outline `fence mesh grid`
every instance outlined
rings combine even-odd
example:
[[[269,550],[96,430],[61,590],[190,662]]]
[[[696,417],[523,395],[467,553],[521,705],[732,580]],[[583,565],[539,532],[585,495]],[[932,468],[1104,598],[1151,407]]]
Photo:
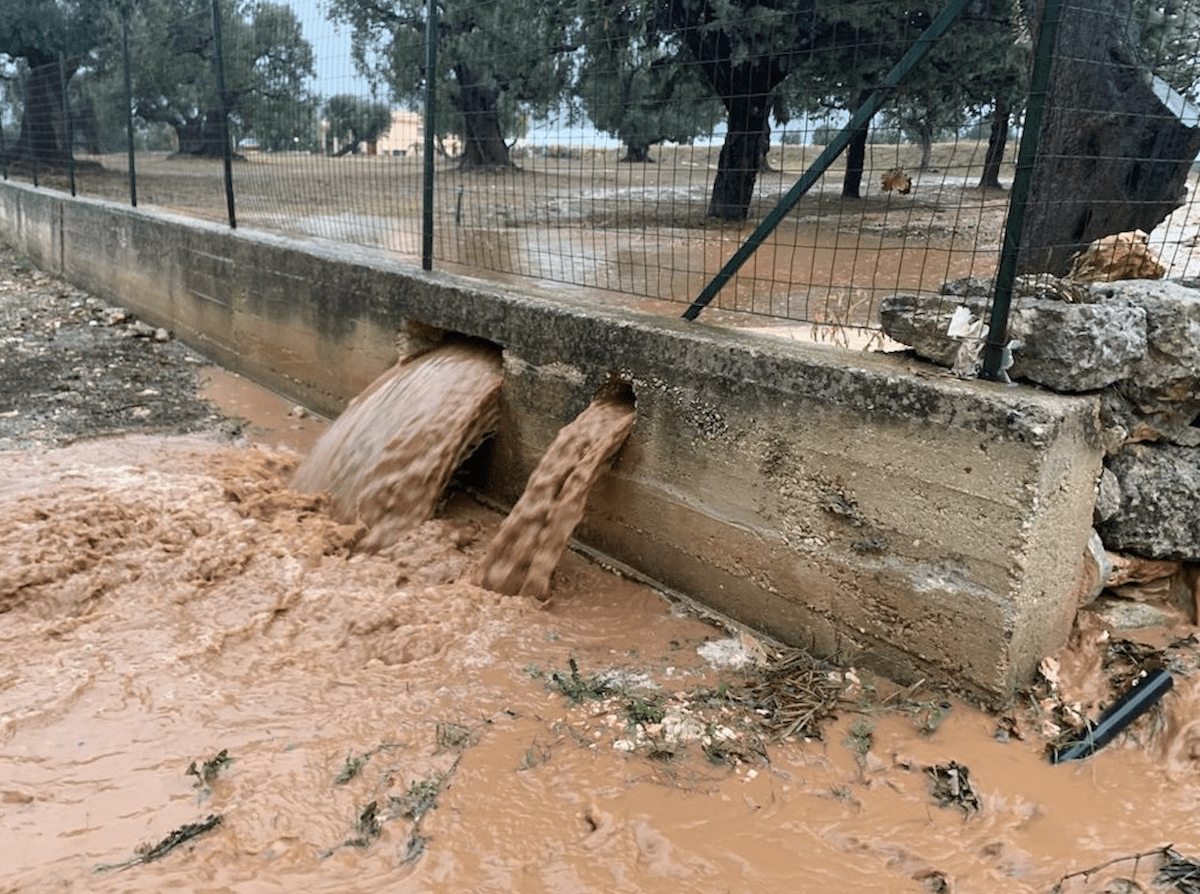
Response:
[[[432,185],[433,266],[679,313],[702,290],[868,98],[944,7],[943,0],[816,2],[809,0],[666,0],[600,3],[442,0],[431,31],[426,4],[410,0],[270,3],[223,0],[153,0],[99,23],[87,51],[0,56],[0,134],[5,178],[228,221],[224,150],[229,145],[237,225],[374,248],[421,260],[427,183]],[[801,324],[877,330],[881,299],[896,292],[937,294],[947,280],[995,275],[1030,94],[1029,73],[1049,14],[1060,24],[1051,62],[1047,120],[1037,137],[1020,270],[1065,273],[1079,248],[1100,235],[1147,229],[1169,275],[1188,277],[1198,221],[1192,206],[1200,114],[1193,105],[1200,41],[1200,10],[1190,3],[1106,0],[1021,4],[1014,0],[973,0],[913,70],[883,96],[880,110],[716,296],[705,319],[767,318]],[[432,175],[426,179],[426,102],[432,111]]]

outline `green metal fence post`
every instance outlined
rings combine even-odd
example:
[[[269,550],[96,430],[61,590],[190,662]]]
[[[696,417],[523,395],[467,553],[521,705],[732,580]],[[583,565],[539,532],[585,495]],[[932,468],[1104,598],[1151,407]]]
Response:
[[[64,54],[59,52],[59,71],[63,116],[63,135],[68,161],[70,192],[72,196],[76,196],[76,170],[74,156],[74,137],[70,114],[65,61]]]
[[[1026,112],[994,288],[988,333],[985,343],[980,377],[995,381],[1008,382],[1004,361],[1005,348],[1008,342],[1008,321],[1027,204],[1046,103],[1062,0],[1046,0],[1039,30],[1030,82]]]
[[[133,121],[134,113],[132,93],[131,66],[129,43],[129,7],[123,9],[122,24],[122,41],[123,71],[126,111],[127,156],[128,174],[131,206],[137,207],[137,194],[134,141],[134,126]]]
[[[889,73],[864,104],[855,110],[849,121],[796,183],[764,219],[682,315],[684,319],[695,320],[701,311],[759,247],[801,198],[819,179],[849,144],[854,134],[865,126],[882,105],[886,97],[928,53],[935,41],[943,35],[972,0],[950,0]]]
[[[435,99],[436,65],[438,30],[436,0],[427,0],[426,52],[425,56],[426,84],[423,123],[424,131],[422,251],[422,268],[427,271],[432,270],[434,245],[434,221]]]
[[[232,147],[230,141],[228,105],[227,101],[224,66],[220,8],[218,0],[212,0],[213,33],[214,41],[214,63],[217,86],[224,165],[224,183],[229,224],[232,229],[237,227],[236,219],[232,171]]]

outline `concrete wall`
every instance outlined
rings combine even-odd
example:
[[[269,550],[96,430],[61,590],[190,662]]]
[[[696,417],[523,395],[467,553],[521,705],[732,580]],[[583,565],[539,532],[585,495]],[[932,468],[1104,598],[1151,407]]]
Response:
[[[614,375],[633,385],[639,420],[610,473],[601,479],[578,535],[582,542],[728,616],[786,641],[903,680],[940,680],[1000,705],[1031,675],[1041,657],[1064,642],[1072,620],[1101,457],[1094,401],[981,382],[961,382],[904,358],[843,351],[534,295],[435,273],[346,246],[297,241],[3,183],[0,187],[0,234],[50,271],[166,327],[218,362],[331,416],[396,358],[398,332],[426,327],[490,339],[505,350],[504,417],[479,484],[490,498],[511,505],[553,435]]]

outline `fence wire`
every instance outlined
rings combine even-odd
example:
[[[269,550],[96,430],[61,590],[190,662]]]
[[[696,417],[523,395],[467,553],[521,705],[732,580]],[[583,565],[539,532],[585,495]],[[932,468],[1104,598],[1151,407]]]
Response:
[[[813,2],[809,0],[604,0],[441,0],[432,29],[426,4],[415,0],[330,0],[326,3],[225,0],[147,0],[94,24],[94,40],[83,52],[0,56],[0,149],[5,177],[232,223],[222,158],[228,146],[237,225],[388,251],[419,262],[425,238],[436,268],[552,287],[573,296],[625,301],[674,315],[691,303],[876,89],[946,4],[942,0]],[[1200,145],[1195,89],[1200,48],[1200,2],[973,0],[921,63],[883,96],[878,113],[717,294],[705,319],[774,321],[877,331],[881,299],[896,292],[938,294],[946,281],[997,274],[1021,138],[1030,141],[1030,193],[1018,209],[1025,233],[1016,270],[1064,273],[1083,244],[1110,233],[1143,228],[1171,276],[1193,277],[1195,161]],[[1038,133],[1024,133],[1036,39],[1051,6],[1061,31],[1050,50],[1047,119]]]

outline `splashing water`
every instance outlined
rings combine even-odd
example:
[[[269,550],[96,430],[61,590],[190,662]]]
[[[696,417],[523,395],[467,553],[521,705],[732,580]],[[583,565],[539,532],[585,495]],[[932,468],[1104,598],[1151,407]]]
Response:
[[[359,546],[374,551],[393,543],[402,534],[430,517],[453,472],[497,427],[502,376],[499,351],[483,344],[455,342],[401,361],[354,399],[297,470],[292,486],[299,492],[331,492],[331,514],[345,523],[362,522],[368,529]]]
[[[635,415],[631,400],[608,395],[597,399],[557,436],[530,477],[524,493],[507,517],[473,576],[473,582],[496,592],[545,598],[549,590],[550,578],[584,512],[590,490],[633,426]]]

